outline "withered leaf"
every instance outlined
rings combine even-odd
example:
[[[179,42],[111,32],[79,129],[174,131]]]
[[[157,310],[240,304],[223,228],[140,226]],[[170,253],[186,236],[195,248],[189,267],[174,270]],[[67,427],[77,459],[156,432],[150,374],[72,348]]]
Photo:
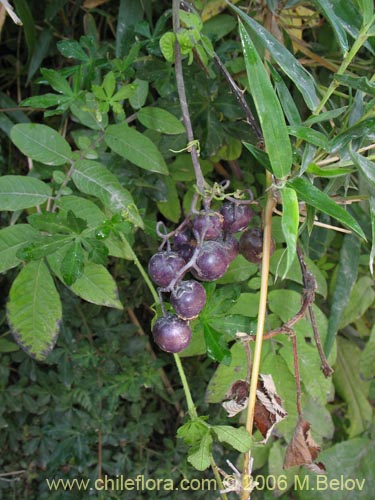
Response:
[[[292,439],[287,448],[283,468],[286,469],[295,466],[304,466],[313,472],[321,474],[325,473],[325,466],[320,462],[314,463],[321,449],[313,439],[310,432],[310,423],[304,419],[300,418],[295,429]]]

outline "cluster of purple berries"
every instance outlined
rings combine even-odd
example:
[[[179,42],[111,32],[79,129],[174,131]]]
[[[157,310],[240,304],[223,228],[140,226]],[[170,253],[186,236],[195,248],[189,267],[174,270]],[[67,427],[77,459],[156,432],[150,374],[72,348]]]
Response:
[[[162,292],[170,292],[170,302],[176,314],[167,313],[156,321],[153,328],[153,337],[158,346],[164,351],[174,353],[180,352],[189,345],[192,333],[189,321],[197,317],[206,303],[206,290],[199,281],[213,281],[219,279],[227,270],[230,263],[240,252],[244,257],[252,262],[260,262],[262,258],[263,233],[261,229],[255,228],[245,230],[248,226],[253,214],[248,204],[225,201],[219,212],[207,209],[190,218],[174,232],[173,241],[173,250],[160,251],[153,255],[149,261],[148,270],[150,277]],[[190,272],[196,279],[182,280],[186,272]],[[243,232],[239,241],[232,235],[238,232]]]

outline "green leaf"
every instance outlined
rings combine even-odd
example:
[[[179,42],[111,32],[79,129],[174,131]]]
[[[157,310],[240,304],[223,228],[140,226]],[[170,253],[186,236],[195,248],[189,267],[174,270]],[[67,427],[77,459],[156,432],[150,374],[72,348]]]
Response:
[[[359,0],[359,3],[363,17],[363,24],[366,25],[370,22],[374,13],[374,5],[372,0]]]
[[[373,274],[373,265],[375,257],[375,199],[374,195],[369,196],[370,213],[371,223],[372,243],[369,261],[369,266],[372,276]]]
[[[61,263],[60,271],[62,276],[65,283],[69,286],[73,285],[82,274],[84,266],[84,255],[82,247],[80,241],[76,240],[70,244],[66,251],[65,255]]]
[[[211,431],[207,423],[201,418],[195,418],[188,421],[177,429],[177,437],[184,440],[185,444],[192,446],[200,443],[200,442],[205,435]]]
[[[52,236],[40,235],[36,239],[18,250],[17,257],[21,259],[26,261],[37,260],[43,257],[51,254],[55,252],[66,245],[71,242],[73,236],[62,236],[56,235]]]
[[[375,356],[375,324],[374,324],[371,331],[370,337],[365,347],[360,356],[360,375],[361,379],[366,378],[364,379],[369,379],[374,378],[375,374],[375,366],[374,362]]]
[[[117,13],[116,38],[115,36],[116,44],[115,52],[116,58],[123,58],[131,49],[132,43],[134,43],[134,34],[131,32],[134,30],[134,26],[143,19],[143,4],[137,0],[121,0]]]
[[[57,205],[60,211],[60,214],[63,214],[65,218],[70,210],[78,216],[86,221],[88,225],[88,229],[93,229],[102,224],[107,217],[105,215],[95,203],[91,201],[81,197],[72,195],[68,196],[65,196],[57,200]]]
[[[243,427],[236,428],[232,426],[224,425],[216,425],[212,427],[212,430],[215,434],[220,442],[228,444],[236,450],[240,452],[245,453],[251,449],[252,445],[252,439],[250,435],[247,430]]]
[[[57,234],[61,233],[66,234],[70,234],[72,230],[67,221],[65,217],[60,213],[45,212],[43,213],[36,213],[31,215],[27,217],[28,222],[32,227],[41,231],[50,233],[51,234]]]
[[[333,377],[334,384],[338,393],[346,402],[348,406],[348,417],[350,421],[350,425],[348,429],[349,438],[356,436],[367,430],[372,420],[372,409],[370,404],[367,399],[369,388],[369,383],[362,380],[359,375],[360,369],[360,360],[361,352],[355,344],[343,338],[337,338],[338,346],[337,360]]]
[[[333,293],[331,304],[328,333],[324,348],[326,355],[328,355],[332,347],[338,329],[341,321],[342,314],[348,303],[351,291],[356,281],[357,277],[360,253],[360,241],[353,235],[345,235],[343,243],[340,252],[340,257],[336,281]]]
[[[365,313],[372,305],[375,299],[374,284],[372,279],[368,276],[361,276],[352,289],[347,305],[342,314],[340,325],[340,329],[344,328],[344,327],[362,317]]]
[[[321,167],[311,162],[306,170],[307,173],[314,175],[318,177],[328,178],[337,177],[353,173],[354,170],[350,168],[338,167]]]
[[[0,353],[4,353],[15,352],[19,350],[19,347],[16,343],[12,342],[9,341],[3,338],[0,338]]]
[[[104,266],[89,262],[85,266],[81,275],[71,287],[72,291],[86,301],[96,304],[119,309],[124,309],[119,299],[118,291],[116,283],[112,276]]]
[[[284,187],[280,192],[282,200],[283,211],[282,212],[282,228],[286,243],[287,243],[287,264],[283,278],[286,276],[296,256],[296,249],[298,232],[299,222],[299,207],[297,195],[294,189]]]
[[[32,78],[36,72],[39,68],[44,58],[47,56],[52,38],[52,30],[50,29],[44,28],[39,37],[31,58],[28,68],[26,86],[28,86]]]
[[[246,379],[247,371],[247,359],[244,347],[240,342],[233,344],[230,350],[231,354],[231,361],[229,366],[222,363],[218,366],[207,387],[205,399],[206,403],[219,403],[224,400],[225,395],[235,381],[242,379]]]
[[[204,471],[210,466],[210,462],[212,443],[213,440],[211,435],[209,432],[204,435],[199,445],[192,447],[189,451],[187,459],[190,464],[196,469],[200,471]]]
[[[349,75],[340,75],[336,74],[334,77],[336,81],[342,85],[358,90],[370,95],[375,96],[375,84],[366,77],[365,76],[361,77],[356,77]]]
[[[73,210],[69,210],[67,214],[67,223],[73,232],[80,234],[87,228],[87,224],[86,220],[76,216],[76,215]]]
[[[288,133],[283,113],[279,102],[272,86],[265,68],[256,50],[250,37],[241,22],[239,26],[248,78],[249,88],[251,92],[261,125],[266,147],[274,175],[278,178],[284,178],[290,173],[292,162],[292,151]]]
[[[330,500],[352,500],[354,496],[359,500],[370,500],[373,494],[374,482],[372,474],[375,457],[375,442],[365,437],[363,438],[353,438],[336,444],[323,450],[319,455],[319,461],[325,464],[327,471],[327,476],[318,476],[313,472],[306,473],[306,468],[301,473],[300,484],[308,484],[309,488],[297,488],[295,492],[297,500],[327,500],[327,491],[331,484],[336,485],[335,481],[342,479],[344,486],[348,478],[354,482],[350,484],[350,488],[346,489],[343,487],[337,490],[330,489]],[[318,483],[318,477],[324,478],[322,482]],[[355,489],[353,493],[351,484],[355,483]],[[295,484],[297,484],[297,475],[295,478]]]
[[[358,223],[349,212],[345,211],[342,207],[338,205],[325,193],[317,188],[305,178],[301,177],[297,177],[287,182],[287,185],[295,190],[299,198],[308,204],[326,213],[336,219],[363,238],[366,239],[364,232]]]
[[[249,150],[256,160],[265,168],[270,171],[272,171],[271,165],[269,157],[267,153],[251,144],[244,142],[245,147]]]
[[[299,62],[274,36],[258,23],[244,12],[232,4],[231,7],[243,20],[266,50],[268,50],[282,70],[292,81],[297,86],[310,110],[315,110],[319,104],[319,100],[316,93],[314,79],[308,72]],[[249,76],[249,80],[255,75]]]
[[[87,62],[90,60],[88,56],[81,46],[78,41],[74,40],[62,40],[56,43],[57,48],[62,55],[67,58],[72,59],[76,59],[82,62]]]
[[[204,332],[204,336],[206,344],[208,356],[215,361],[221,362],[228,365],[230,364],[231,356],[230,352],[225,344],[225,340],[223,334],[215,330],[207,323],[203,323]]]
[[[334,153],[342,149],[351,141],[355,139],[360,139],[368,137],[368,136],[373,137],[375,134],[375,118],[370,118],[361,121],[350,127],[341,132],[338,136],[331,140],[330,147],[330,152]]]
[[[17,14],[21,20],[23,24],[23,30],[25,35],[26,43],[28,50],[29,60],[35,49],[37,38],[36,24],[34,19],[32,13],[29,3],[25,0],[15,0],[15,9]]]
[[[124,213],[136,226],[143,227],[143,222],[139,215],[133,199],[129,191],[122,187],[117,178],[105,167],[97,162],[86,160],[80,160],[76,163],[72,178],[78,189],[84,193],[97,197],[103,204],[115,213]]]
[[[181,216],[181,207],[179,199],[175,181],[170,177],[166,177],[164,180],[167,190],[165,200],[159,201],[157,202],[157,206],[162,215],[172,222],[176,223],[180,220]]]
[[[176,35],[172,32],[167,32],[162,35],[159,42],[160,48],[160,49],[165,59],[169,62],[174,62],[174,46],[176,39]]]
[[[59,72],[52,69],[43,68],[40,70],[42,75],[47,81],[52,88],[57,92],[65,95],[71,97],[74,95],[72,90],[66,78]]]
[[[41,108],[45,109],[54,106],[59,106],[66,103],[67,104],[73,100],[71,98],[66,96],[57,94],[48,93],[40,96],[34,96],[23,100],[20,104],[21,106],[25,106],[37,108]]]
[[[347,110],[347,106],[344,106],[339,108],[324,112],[323,112],[318,115],[313,115],[304,121],[304,125],[309,126],[336,118],[341,115]]]
[[[160,152],[152,141],[147,137],[125,123],[108,126],[104,138],[106,143],[111,150],[140,167],[146,170],[166,175],[168,174],[168,168]]]
[[[367,158],[361,155],[354,151],[350,147],[350,155],[353,162],[360,170],[369,182],[375,186],[375,163]]]
[[[7,312],[8,321],[15,339],[22,349],[31,356],[38,360],[44,360],[53,348],[56,342],[62,315],[62,310],[59,296],[51,276],[45,263],[41,260],[28,263],[21,271],[13,283],[10,291]]]
[[[289,133],[294,136],[318,147],[326,151],[327,151],[328,147],[328,140],[326,136],[322,133],[305,126],[299,125],[288,126]]]
[[[1,273],[15,267],[20,264],[21,260],[16,255],[17,251],[23,246],[39,234],[29,224],[18,224],[0,230],[0,273]]]
[[[52,194],[51,188],[41,180],[32,177],[13,175],[8,175],[0,177],[0,210],[7,210],[14,211],[32,207],[45,203]]]
[[[268,65],[275,83],[276,91],[283,109],[285,115],[290,125],[299,125],[301,122],[301,118],[298,109],[292,96],[287,86],[276,70],[275,70],[271,64]]]
[[[37,124],[26,124],[22,123],[14,126],[11,131],[11,140],[23,154],[31,158],[44,164],[56,166],[65,164],[70,161],[72,154],[70,146],[66,140],[57,132],[53,129],[45,125]]]
[[[162,133],[174,135],[181,134],[185,132],[185,128],[183,124],[173,115],[169,112],[161,108],[153,107],[144,107],[137,112],[137,117],[141,124],[150,129],[155,130]]]
[[[222,284],[237,283],[241,281],[245,281],[255,274],[258,270],[258,266],[252,263],[245,259],[242,255],[238,255],[230,264],[227,271],[221,278],[216,281],[218,284]]]
[[[343,25],[343,21],[337,16],[332,5],[332,3],[328,0],[314,0],[321,10],[326,18],[332,26],[334,32],[343,52],[346,53],[349,48],[348,42],[345,30]]]
[[[140,109],[145,104],[148,94],[149,86],[148,81],[145,80],[135,79],[133,83],[137,85],[136,86],[134,93],[130,96],[129,101],[133,109]]]

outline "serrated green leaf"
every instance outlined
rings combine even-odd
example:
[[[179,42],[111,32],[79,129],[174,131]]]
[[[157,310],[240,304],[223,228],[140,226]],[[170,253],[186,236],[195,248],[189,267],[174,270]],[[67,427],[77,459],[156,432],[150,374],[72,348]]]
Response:
[[[196,418],[188,421],[177,429],[177,437],[184,440],[185,444],[192,446],[199,444],[202,439],[206,434],[210,432],[210,428],[208,424],[204,422],[201,418]]]
[[[283,278],[284,279],[290,268],[296,256],[296,251],[299,221],[299,207],[297,195],[294,189],[284,187],[280,192],[282,200],[283,211],[282,212],[282,228],[286,243],[287,243],[287,263]]]
[[[50,236],[40,235],[29,243],[22,247],[17,251],[17,257],[21,259],[26,261],[37,260],[41,258],[51,254],[55,252],[66,245],[72,240],[72,236],[64,236],[56,235]]]
[[[45,125],[37,124],[22,123],[14,126],[11,131],[11,140],[18,148],[22,153],[31,158],[44,164],[56,166],[65,164],[70,161],[72,154],[70,146],[66,140],[57,132],[53,129]]]
[[[274,175],[280,179],[286,177],[290,172],[292,164],[292,150],[283,113],[281,107],[263,64],[248,33],[240,21],[239,26],[247,73],[250,92],[251,92],[260,122],[267,151]]]
[[[314,0],[317,5],[319,6],[325,17],[331,25],[334,32],[343,52],[346,53],[349,48],[348,42],[345,30],[343,25],[343,21],[337,16],[334,10],[332,3],[328,0]]]
[[[342,314],[348,303],[351,291],[357,279],[360,251],[360,241],[353,235],[345,235],[343,243],[340,252],[339,264],[336,281],[332,297],[329,321],[328,334],[324,347],[326,355],[330,352],[340,324]]]
[[[73,285],[82,274],[84,266],[84,255],[82,247],[80,241],[76,240],[69,245],[62,260],[60,269],[64,282],[69,286]]]
[[[72,176],[73,181],[79,190],[85,193],[97,197],[107,207],[115,213],[120,213],[128,216],[132,223],[136,224],[137,226],[142,227],[143,223],[139,215],[133,199],[129,191],[122,187],[117,178],[105,167],[97,162],[89,160],[80,160],[76,162],[75,169]]]
[[[204,471],[210,466],[210,462],[212,443],[213,439],[210,433],[206,433],[202,439],[199,445],[192,447],[189,451],[187,459],[190,464],[196,469],[200,471]]]
[[[181,134],[185,132],[185,128],[183,124],[172,114],[164,109],[155,107],[145,107],[140,109],[137,113],[137,118],[145,127],[162,133],[174,135]]]
[[[153,142],[147,137],[125,123],[108,126],[104,138],[107,145],[111,150],[140,167],[146,170],[166,175],[168,174],[168,168],[160,152]]]
[[[59,72],[52,69],[42,68],[40,69],[42,76],[46,79],[49,84],[55,91],[68,96],[73,97],[73,92],[66,78]]]
[[[62,315],[62,310],[59,296],[51,276],[45,263],[41,260],[28,263],[21,271],[13,283],[10,291],[7,312],[8,320],[15,340],[26,353],[38,360],[43,360],[52,350],[56,342]]]
[[[57,234],[61,233],[66,234],[70,234],[72,230],[69,226],[65,217],[64,217],[59,213],[46,212],[42,213],[36,213],[31,215],[27,217],[28,222],[32,227],[41,231],[46,232],[53,234]]]
[[[64,57],[72,59],[76,59],[83,62],[89,62],[89,57],[83,49],[79,42],[75,40],[62,40],[57,43],[57,47],[59,51]]]
[[[367,397],[368,397],[369,383],[362,380],[359,375],[360,369],[360,358],[361,352],[355,344],[343,338],[337,338],[338,346],[337,360],[333,377],[334,384],[338,393],[346,402],[348,406],[348,416],[350,421],[350,425],[348,429],[349,438],[356,436],[368,429],[372,418],[372,409]]]
[[[0,210],[8,210],[13,211],[33,207],[45,203],[52,194],[51,188],[41,180],[32,177],[13,175],[8,175],[0,177]]]
[[[247,373],[247,359],[245,350],[243,345],[238,342],[233,345],[230,350],[231,354],[231,361],[229,366],[222,363],[218,366],[207,387],[205,398],[206,403],[218,403],[224,400],[225,395],[235,381],[241,379],[246,379]]]
[[[297,177],[287,182],[287,185],[295,190],[299,198],[308,204],[326,213],[339,221],[364,239],[366,239],[364,232],[358,223],[349,212],[345,211],[342,207],[338,205],[325,193],[317,188],[305,178],[301,177]]]
[[[319,104],[319,100],[316,93],[314,79],[292,54],[269,32],[257,22],[236,6],[231,5],[231,8],[242,18],[244,22],[250,29],[257,39],[272,56],[282,70],[292,81],[297,86],[310,110],[315,110]],[[253,77],[249,75],[249,80]]]
[[[18,224],[0,230],[0,273],[1,273],[15,267],[21,263],[21,261],[16,255],[19,249],[38,235],[37,231],[27,224]]]
[[[222,425],[216,425],[212,427],[212,430],[217,437],[220,442],[228,444],[232,446],[236,450],[243,453],[247,452],[251,449],[252,445],[252,439],[250,435],[247,430],[243,427],[236,428],[232,426]]]
[[[118,309],[124,309],[120,301],[116,282],[108,271],[104,266],[89,262],[85,266],[81,275],[73,285],[71,288],[73,292],[85,300],[92,303]]]

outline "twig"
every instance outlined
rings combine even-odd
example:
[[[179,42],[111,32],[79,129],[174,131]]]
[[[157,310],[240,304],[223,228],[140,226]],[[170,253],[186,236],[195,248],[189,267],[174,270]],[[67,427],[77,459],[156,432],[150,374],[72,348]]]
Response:
[[[296,400],[297,410],[299,418],[302,418],[301,392],[301,383],[299,367],[298,353],[297,346],[297,342],[296,335],[293,330],[290,334],[290,338],[292,339],[293,349],[293,353],[294,371],[296,387]]]
[[[248,406],[248,410],[246,424],[246,430],[252,435],[253,429],[255,405],[256,401],[256,395],[260,365],[261,352],[262,348],[267,304],[268,286],[270,259],[271,236],[272,230],[272,217],[273,209],[276,203],[271,189],[267,189],[267,200],[264,217],[263,248],[263,253],[261,275],[261,280],[260,299],[258,311],[258,316],[257,329],[250,384]],[[248,474],[249,466],[251,460],[250,453],[244,454],[243,475],[244,478]],[[244,490],[241,496],[241,500],[248,500],[249,496],[249,492]],[[269,187],[272,183],[272,178],[271,174],[267,172],[267,184]]]
[[[180,0],[173,0],[172,12],[173,26],[173,30],[176,36],[176,39],[174,47],[174,52],[175,68],[177,87],[183,120],[189,145],[192,145],[189,147],[196,178],[198,191],[204,196],[204,190],[206,183],[200,166],[197,147],[194,143],[194,138],[189,111],[187,103],[186,93],[183,74],[180,47],[177,38],[177,34],[180,28],[179,13]]]
[[[243,92],[239,88],[234,80],[216,53],[214,53],[213,59],[215,63],[218,68],[222,73],[227,81],[230,87],[232,92],[236,98],[239,103],[245,114],[247,123],[250,125],[255,134],[257,138],[258,142],[263,141],[263,135],[260,128],[251,111],[244,97]]]
[[[321,344],[319,332],[317,326],[315,315],[312,305],[312,300],[308,305],[309,314],[313,330],[314,335],[314,339],[318,350],[322,365],[321,368],[325,377],[328,377],[332,375],[333,371],[326,358],[323,348]],[[310,274],[307,270],[306,264],[304,260],[302,250],[298,244],[297,247],[297,253],[302,273],[303,282],[305,289],[307,285],[308,277]]]

